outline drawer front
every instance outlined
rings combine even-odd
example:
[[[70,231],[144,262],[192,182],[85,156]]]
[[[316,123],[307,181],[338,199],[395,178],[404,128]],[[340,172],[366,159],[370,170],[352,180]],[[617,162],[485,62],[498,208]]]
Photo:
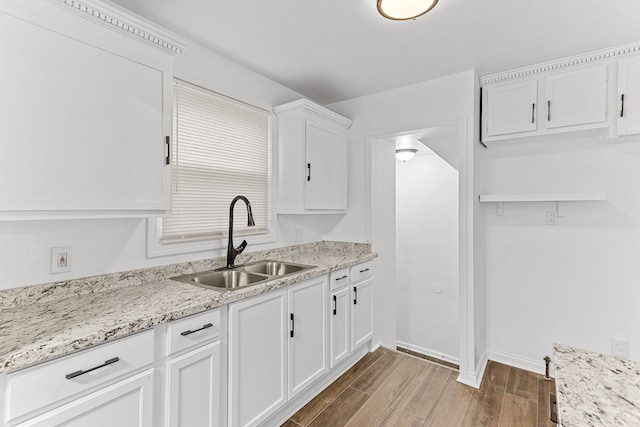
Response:
[[[331,290],[339,288],[346,285],[350,284],[349,268],[347,267],[330,273],[330,288]]]
[[[7,387],[5,413],[5,421],[8,422],[72,396],[79,396],[96,386],[152,364],[154,360],[154,331],[148,331],[101,345],[67,356],[7,375]]]
[[[171,322],[168,327],[167,336],[167,352],[169,355],[201,344],[219,337],[220,335],[220,310],[216,309]]]
[[[373,261],[369,261],[359,264],[355,265],[351,267],[351,282],[354,283],[361,280],[374,276],[374,265]]]

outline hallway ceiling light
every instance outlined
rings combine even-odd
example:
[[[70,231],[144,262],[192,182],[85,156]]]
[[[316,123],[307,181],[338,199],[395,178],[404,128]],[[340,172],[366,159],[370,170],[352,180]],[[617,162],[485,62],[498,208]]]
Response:
[[[438,0],[377,0],[377,8],[380,14],[386,18],[393,20],[414,20],[418,17],[423,15],[430,11],[437,4]]]
[[[418,150],[414,148],[405,148],[401,149],[396,149],[396,158],[401,161],[406,163],[407,161],[412,159],[414,157]]]

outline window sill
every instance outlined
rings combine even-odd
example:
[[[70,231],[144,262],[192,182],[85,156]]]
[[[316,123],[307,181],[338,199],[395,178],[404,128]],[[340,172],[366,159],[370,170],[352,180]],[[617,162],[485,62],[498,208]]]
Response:
[[[153,258],[165,256],[177,255],[215,250],[226,249],[228,242],[227,237],[208,240],[201,240],[180,242],[162,243],[160,239],[159,222],[157,218],[147,218],[147,258]],[[260,234],[236,236],[235,240],[237,245],[243,240],[247,240],[249,246],[260,244],[273,243],[277,241],[276,224],[270,224],[269,232]]]

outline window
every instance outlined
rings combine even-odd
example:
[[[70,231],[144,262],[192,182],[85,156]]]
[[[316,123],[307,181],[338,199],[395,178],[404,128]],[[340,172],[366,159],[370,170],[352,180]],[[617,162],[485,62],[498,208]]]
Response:
[[[175,246],[187,242],[202,242],[191,246],[192,251],[209,249],[215,246],[202,246],[203,241],[220,240],[227,238],[229,207],[232,200],[237,195],[245,195],[251,203],[256,226],[248,228],[245,204],[241,202],[236,204],[234,219],[234,236],[262,234],[269,234],[270,208],[270,147],[269,112],[182,81],[174,80],[174,86],[172,164],[172,206],[170,215],[157,221],[154,239],[157,246]],[[187,249],[170,253],[191,251]]]

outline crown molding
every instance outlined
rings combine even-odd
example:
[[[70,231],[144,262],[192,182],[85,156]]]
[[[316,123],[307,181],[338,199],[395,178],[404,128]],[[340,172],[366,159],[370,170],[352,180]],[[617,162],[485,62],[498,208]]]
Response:
[[[296,111],[310,111],[337,122],[348,128],[352,125],[353,121],[307,99],[302,99],[288,103],[273,108],[274,114],[279,115],[285,113]]]
[[[164,52],[174,56],[180,54],[189,47],[188,43],[173,34],[144,22],[142,20],[132,16],[119,9],[101,1],[93,0],[45,0],[51,3],[88,20],[120,33],[133,39],[151,46]]]
[[[520,68],[503,72],[480,76],[480,84],[483,85],[530,76],[550,71],[582,65],[605,60],[619,56],[640,51],[640,40],[636,42],[573,56]]]

